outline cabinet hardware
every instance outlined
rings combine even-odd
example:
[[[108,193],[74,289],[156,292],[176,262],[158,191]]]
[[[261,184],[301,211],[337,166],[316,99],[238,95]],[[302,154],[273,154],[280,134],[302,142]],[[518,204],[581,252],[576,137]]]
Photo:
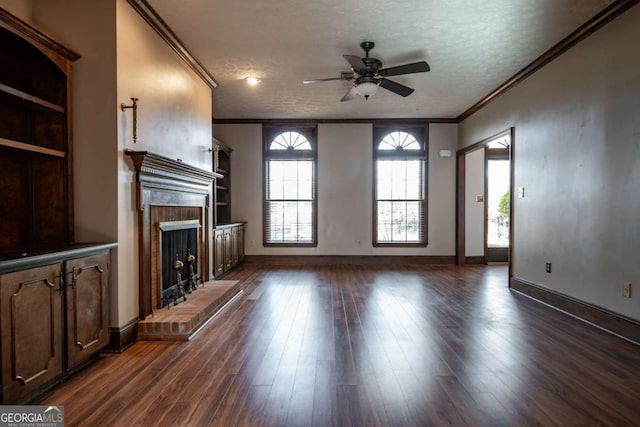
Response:
[[[69,274],[71,274],[71,285],[72,289],[76,290],[76,280],[77,276],[76,273],[76,269],[74,266]]]

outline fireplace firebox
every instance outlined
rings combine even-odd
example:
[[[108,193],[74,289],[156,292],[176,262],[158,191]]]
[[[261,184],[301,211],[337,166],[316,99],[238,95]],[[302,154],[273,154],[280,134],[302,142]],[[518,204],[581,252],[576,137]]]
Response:
[[[199,220],[162,221],[158,225],[159,232],[158,239],[159,252],[158,261],[158,308],[176,305],[181,301],[187,299],[187,295],[197,290],[199,277],[198,272],[198,245],[201,225]]]

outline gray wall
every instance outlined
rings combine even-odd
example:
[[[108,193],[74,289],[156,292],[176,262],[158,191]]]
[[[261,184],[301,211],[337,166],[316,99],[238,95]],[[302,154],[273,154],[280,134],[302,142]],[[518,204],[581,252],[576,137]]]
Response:
[[[232,195],[232,219],[248,221],[246,237],[246,252],[253,255],[278,254],[321,255],[455,255],[455,156],[444,158],[439,157],[438,152],[444,149],[455,151],[457,140],[457,124],[430,124],[429,147],[428,246],[424,248],[372,248],[372,124],[319,124],[318,132],[318,248],[263,248],[262,243],[262,131],[260,125],[214,125],[214,136],[233,148],[231,181]]]
[[[459,146],[464,147],[511,127],[515,126],[515,188],[525,186],[525,198],[515,198],[515,241],[514,276],[640,321],[640,227],[638,223],[640,216],[640,57],[637,50],[640,39],[640,6],[636,6],[460,124]],[[637,290],[631,299],[622,298],[622,286],[625,281],[633,282]],[[545,262],[552,262],[552,274],[545,273]]]

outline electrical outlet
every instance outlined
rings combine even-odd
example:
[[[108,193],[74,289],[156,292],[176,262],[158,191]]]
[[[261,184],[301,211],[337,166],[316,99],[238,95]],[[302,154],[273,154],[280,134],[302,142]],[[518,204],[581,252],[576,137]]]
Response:
[[[632,286],[633,285],[629,282],[625,282],[623,285],[623,296],[626,298],[631,298]]]
[[[547,262],[545,265],[545,269],[546,273],[551,273],[551,263]]]

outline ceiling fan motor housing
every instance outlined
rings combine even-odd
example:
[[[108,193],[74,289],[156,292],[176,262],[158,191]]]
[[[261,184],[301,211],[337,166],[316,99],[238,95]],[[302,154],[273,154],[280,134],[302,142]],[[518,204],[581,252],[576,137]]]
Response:
[[[362,60],[366,66],[366,69],[362,70],[355,70],[361,75],[369,77],[374,77],[382,66],[382,62],[376,58],[364,57]]]

